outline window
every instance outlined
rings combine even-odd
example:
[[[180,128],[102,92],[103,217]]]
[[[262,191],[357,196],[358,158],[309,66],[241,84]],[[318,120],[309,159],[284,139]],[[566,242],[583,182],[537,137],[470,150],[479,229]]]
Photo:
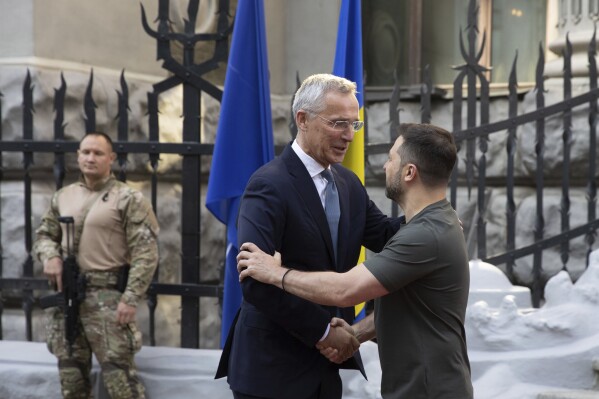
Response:
[[[518,80],[531,82],[535,80],[535,70],[539,54],[539,45],[541,44],[546,47],[545,39],[546,25],[546,1],[502,0],[493,2],[492,14],[491,47],[491,64],[493,68],[491,75],[491,82],[504,82],[508,80],[512,62],[517,50],[518,54],[517,68]]]
[[[394,86],[396,72],[401,86],[422,83],[424,65],[429,65],[430,75],[434,85],[451,85],[457,73],[450,67],[464,63],[460,49],[459,33],[461,28],[465,47],[468,48],[467,24],[469,0],[367,0],[362,2],[363,12],[363,38],[364,64],[366,72],[366,85],[372,87]],[[508,79],[512,63],[517,49],[518,53],[517,71],[519,81],[533,81],[540,42],[545,46],[546,14],[547,2],[542,0],[478,0],[479,11],[477,21],[479,29],[478,47],[482,39],[482,32],[486,32],[486,42],[481,64],[494,66],[488,77],[492,83],[505,83]]]
[[[401,84],[409,82],[409,53],[407,44],[411,42],[407,22],[409,14],[408,9],[408,1],[380,0],[367,0],[362,2],[363,14],[363,57],[364,67],[366,71],[365,84],[369,86],[394,86],[394,73],[397,68]]]

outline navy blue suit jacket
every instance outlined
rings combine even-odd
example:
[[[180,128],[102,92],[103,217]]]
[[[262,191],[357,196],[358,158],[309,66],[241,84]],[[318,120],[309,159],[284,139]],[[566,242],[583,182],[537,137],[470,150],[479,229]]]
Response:
[[[267,253],[281,252],[283,265],[298,270],[314,271],[327,270],[345,271],[357,264],[361,244],[378,253],[399,227],[400,219],[387,218],[369,198],[365,189],[355,174],[340,165],[333,165],[332,170],[339,193],[341,213],[338,238],[338,259],[334,259],[332,241],[323,207],[312,179],[300,159],[288,144],[281,155],[256,171],[249,181],[241,201],[238,222],[238,243],[252,242]],[[243,302],[235,324],[231,329],[219,366],[216,378],[228,375],[228,381],[232,390],[256,396],[293,399],[306,397],[318,388],[325,369],[332,365],[315,347],[333,316],[337,316],[337,308],[318,305],[289,294],[274,286],[264,284],[249,278],[242,282]],[[354,368],[364,370],[358,353],[343,364],[341,368]],[[353,321],[354,308],[341,309],[342,316],[350,325]]]

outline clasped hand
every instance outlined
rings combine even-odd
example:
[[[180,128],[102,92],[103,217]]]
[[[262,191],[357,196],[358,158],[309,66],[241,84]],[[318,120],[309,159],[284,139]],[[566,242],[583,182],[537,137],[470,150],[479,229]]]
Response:
[[[359,348],[360,344],[356,337],[352,328],[345,320],[336,317],[331,320],[329,333],[327,337],[316,345],[316,348],[320,350],[320,353],[332,362],[339,364],[352,357]]]

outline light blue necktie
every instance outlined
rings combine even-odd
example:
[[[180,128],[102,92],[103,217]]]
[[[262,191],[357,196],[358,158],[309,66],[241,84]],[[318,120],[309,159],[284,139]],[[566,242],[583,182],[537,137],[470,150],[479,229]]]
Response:
[[[326,169],[320,174],[326,179],[327,183],[325,190],[325,212],[331,234],[335,259],[335,264],[337,261],[337,252],[338,228],[340,213],[339,197],[336,185],[332,174],[330,170]]]

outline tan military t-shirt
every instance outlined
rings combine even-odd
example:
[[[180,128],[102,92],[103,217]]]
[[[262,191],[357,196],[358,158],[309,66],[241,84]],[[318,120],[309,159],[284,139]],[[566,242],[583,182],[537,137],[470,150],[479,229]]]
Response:
[[[57,203],[61,216],[72,216],[75,221],[75,229],[81,229],[84,207],[89,207],[80,236],[77,258],[81,270],[107,270],[130,263],[129,253],[124,230],[122,225],[120,212],[118,208],[118,194],[117,187],[110,183],[102,185],[100,189],[96,191],[90,190],[82,181],[65,188],[57,198]],[[67,238],[66,225],[61,223],[62,233],[62,247],[66,252],[67,244]],[[71,247],[73,247],[73,239],[71,235]]]

